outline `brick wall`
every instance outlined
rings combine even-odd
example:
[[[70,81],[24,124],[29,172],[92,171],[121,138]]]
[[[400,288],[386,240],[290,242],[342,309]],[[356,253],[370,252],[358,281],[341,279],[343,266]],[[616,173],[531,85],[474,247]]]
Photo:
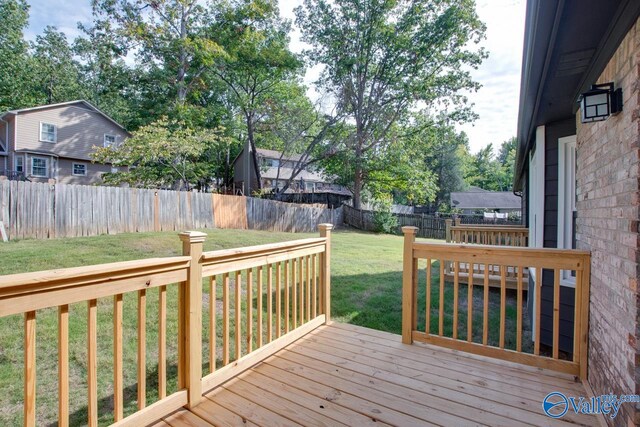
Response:
[[[589,381],[596,395],[608,393],[621,394],[640,394],[640,354],[637,343],[640,338],[640,329],[638,279],[640,254],[638,240],[639,203],[640,199],[639,144],[639,113],[640,21],[638,21],[626,36],[600,77],[597,83],[612,82],[623,89],[623,112],[602,122],[587,124],[577,124],[577,247],[592,251],[589,350]],[[614,420],[607,418],[608,423],[619,426],[640,423],[640,413],[631,403],[624,403],[618,417]]]

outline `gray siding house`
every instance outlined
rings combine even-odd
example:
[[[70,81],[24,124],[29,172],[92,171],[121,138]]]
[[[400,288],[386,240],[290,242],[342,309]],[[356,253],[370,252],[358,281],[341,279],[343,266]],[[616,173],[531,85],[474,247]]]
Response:
[[[96,146],[100,147],[120,143],[130,135],[124,128],[87,101],[80,100],[9,111],[0,114],[0,168],[1,174],[12,176],[23,176],[32,181],[43,182],[53,178],[57,183],[86,185],[100,182],[102,174],[111,171],[111,165],[92,163],[91,155]]]

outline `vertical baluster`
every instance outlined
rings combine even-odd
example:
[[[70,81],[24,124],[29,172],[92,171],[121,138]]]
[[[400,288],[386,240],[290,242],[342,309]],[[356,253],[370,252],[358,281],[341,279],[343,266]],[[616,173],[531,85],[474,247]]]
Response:
[[[298,260],[294,259],[291,264],[292,294],[292,329],[297,329],[297,273],[296,275],[297,270],[296,268]]]
[[[217,319],[216,308],[217,302],[216,286],[217,284],[215,275],[210,277],[209,284],[209,360],[210,372],[215,372],[216,368],[217,337],[216,325]]]
[[[158,390],[159,398],[162,399],[166,397],[166,328],[167,330],[166,321],[166,285],[162,285],[159,289],[158,316],[159,320],[158,327]]]
[[[123,418],[123,387],[123,344],[123,295],[119,294],[114,296],[114,312],[113,316],[114,328],[114,352],[113,356],[114,370],[114,418],[116,422]]]
[[[490,266],[488,264],[484,264],[484,273],[483,294],[484,292],[483,299],[483,345],[487,345],[488,341],[488,330],[489,310],[488,312],[489,304],[489,270]]]
[[[560,305],[560,269],[554,269],[554,273],[553,310],[553,336],[552,357],[557,360],[559,356],[559,327],[560,319],[559,315]]]
[[[25,312],[24,331],[24,426],[36,426],[35,412],[36,400],[36,311]]]
[[[468,283],[467,306],[467,341],[470,342],[472,341],[473,333],[472,325],[473,321],[473,276],[475,271],[474,264],[470,263],[471,267],[469,276],[468,277]]]
[[[224,273],[223,278],[223,324],[223,366],[225,366],[229,363],[230,355],[230,298],[229,294],[230,290],[229,288],[230,286],[229,273]]]
[[[507,268],[505,265],[501,265],[500,268],[501,283],[500,294],[501,297],[500,302],[500,327],[499,344],[500,348],[504,348],[505,342],[505,334],[506,312],[506,274]]]
[[[267,272],[267,342],[271,342],[273,338],[273,295],[272,297],[273,289],[273,265],[268,263]]]
[[[68,351],[69,347],[68,332],[69,305],[63,305],[58,307],[58,427],[64,427],[69,425],[69,395],[68,391],[69,385],[69,372]]]
[[[257,269],[257,320],[256,318],[257,326],[257,348],[262,347],[263,341],[263,302],[263,267],[259,266]]]
[[[454,286],[453,293],[454,291],[453,300],[453,316],[452,335],[453,339],[457,339],[458,331],[458,307],[459,285],[460,261],[454,261]]]
[[[91,427],[97,426],[98,415],[97,408],[97,299],[88,300],[88,323],[87,351],[88,358],[87,365],[88,403],[88,425]]]
[[[431,259],[427,259],[426,272],[426,304],[425,327],[425,333],[428,334],[430,333],[430,317],[431,317],[430,313],[431,309],[431,271],[432,267],[431,263]]]
[[[304,300],[305,289],[304,276],[303,271],[304,257],[298,258],[298,272],[299,294],[298,304],[299,308],[299,325],[304,324],[304,320],[305,316],[304,311],[305,307]]]
[[[534,354],[539,356],[540,348],[540,323],[541,301],[541,292],[542,276],[543,270],[539,267],[536,268],[535,293],[535,304],[534,311],[535,331]]]
[[[438,317],[439,325],[439,336],[443,336],[444,326],[444,293],[445,275],[444,269],[445,261],[443,258],[440,262],[440,273],[439,296],[439,319]]]
[[[521,353],[522,350],[522,314],[523,292],[523,266],[518,266],[517,283],[517,331],[516,350]]]
[[[311,259],[312,277],[313,282],[312,285],[312,316],[314,319],[317,315],[318,298],[317,291],[317,271],[316,266],[318,257],[317,254],[313,254]]]
[[[582,300],[583,286],[583,271],[579,269],[576,272],[576,276],[574,294],[574,327],[573,354],[572,360],[576,363],[580,363],[581,345],[581,336],[584,325],[581,325]]]
[[[291,260],[286,260],[284,267],[284,285],[285,289],[284,296],[285,299],[284,304],[284,311],[285,325],[284,332],[288,334],[290,327],[290,294],[289,290],[290,280],[290,266]]]
[[[282,327],[281,323],[282,317],[282,300],[281,271],[281,263],[276,263],[276,317],[275,321],[276,331],[276,338],[279,338],[281,335]]]
[[[138,388],[137,393],[138,409],[143,409],[146,405],[146,290],[138,290],[138,345],[137,372]]]
[[[310,277],[311,279],[310,270],[310,256],[307,256],[305,260],[305,277],[306,291],[305,295],[306,311],[305,309],[306,315],[306,320],[307,322],[311,320],[311,286]]]
[[[253,269],[247,269],[247,291],[246,314],[246,331],[247,353],[252,352],[253,342]]]
[[[235,322],[235,360],[237,360],[241,357],[242,353],[241,344],[241,285],[242,279],[240,270],[235,275],[235,289],[234,298],[235,302],[234,306]]]

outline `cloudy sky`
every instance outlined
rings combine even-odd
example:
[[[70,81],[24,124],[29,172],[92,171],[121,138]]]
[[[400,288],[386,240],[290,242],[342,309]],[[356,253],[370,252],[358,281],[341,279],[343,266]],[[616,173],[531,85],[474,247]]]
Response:
[[[475,152],[490,143],[497,145],[516,134],[520,75],[524,28],[525,0],[477,0],[479,17],[487,24],[487,37],[484,44],[490,55],[480,68],[474,71],[472,76],[484,86],[476,93],[469,94],[469,100],[475,104],[475,111],[481,116],[473,125],[469,124],[459,127],[468,134],[472,151]],[[26,33],[27,38],[34,40],[47,24],[56,26],[71,38],[78,34],[77,22],[91,22],[90,0],[58,1],[54,8],[49,0],[27,0],[31,6],[30,15],[30,25]],[[302,0],[279,0],[282,16],[293,20],[293,10]],[[302,47],[297,30],[292,36],[292,50],[299,51]],[[307,81],[313,80],[313,70],[307,77]]]

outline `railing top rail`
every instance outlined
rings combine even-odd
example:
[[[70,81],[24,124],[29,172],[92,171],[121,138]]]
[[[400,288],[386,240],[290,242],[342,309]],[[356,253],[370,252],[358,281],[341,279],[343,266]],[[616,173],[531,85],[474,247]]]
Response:
[[[499,262],[505,265],[519,265],[529,267],[554,268],[580,271],[585,269],[585,264],[589,262],[590,252],[578,250],[543,248],[512,247],[484,245],[469,245],[456,243],[442,244],[415,242],[412,247],[416,258],[444,258],[451,261],[465,261],[479,263]]]
[[[204,265],[211,262],[227,261],[268,254],[283,252],[290,250],[304,248],[321,245],[326,243],[326,238],[309,238],[297,240],[239,248],[218,250],[214,251],[204,252],[201,259]]]
[[[530,230],[526,227],[522,226],[511,225],[473,224],[462,224],[458,225],[452,225],[451,228],[453,230],[463,230],[486,231],[493,231],[516,232],[527,232]]]
[[[69,268],[15,274],[0,276],[0,298],[47,288],[52,289],[97,282],[107,282],[128,277],[182,269],[188,267],[191,259],[188,255],[162,258],[153,258]]]

